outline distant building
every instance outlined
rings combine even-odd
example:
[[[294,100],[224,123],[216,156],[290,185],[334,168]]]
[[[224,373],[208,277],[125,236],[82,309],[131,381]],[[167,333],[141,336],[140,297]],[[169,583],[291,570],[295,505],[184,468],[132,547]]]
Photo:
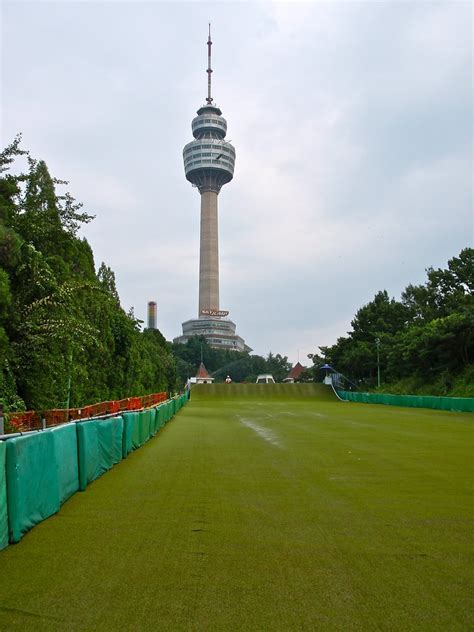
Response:
[[[283,381],[283,382],[288,383],[294,383],[301,375],[306,369],[306,367],[305,367],[298,362],[297,362],[291,370],[288,375]]]
[[[212,348],[229,350],[244,351],[251,351],[252,349],[246,345],[244,340],[236,334],[236,325],[231,320],[220,317],[208,317],[210,318],[200,317],[202,318],[188,320],[182,324],[183,334],[172,341],[185,344],[189,340],[191,336],[204,336],[207,342]]]
[[[198,384],[212,384],[214,380],[214,378],[210,376],[203,362],[201,362],[198,371],[196,375],[196,379],[195,383]]]
[[[147,320],[147,328],[150,329],[156,329],[157,327],[157,303],[153,301],[149,301],[148,303]]]

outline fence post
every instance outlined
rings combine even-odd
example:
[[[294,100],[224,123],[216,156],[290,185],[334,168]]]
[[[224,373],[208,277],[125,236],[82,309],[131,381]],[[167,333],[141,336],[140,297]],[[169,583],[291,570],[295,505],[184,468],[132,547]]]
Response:
[[[5,434],[4,423],[4,413],[3,404],[0,404],[0,435],[1,435]]]

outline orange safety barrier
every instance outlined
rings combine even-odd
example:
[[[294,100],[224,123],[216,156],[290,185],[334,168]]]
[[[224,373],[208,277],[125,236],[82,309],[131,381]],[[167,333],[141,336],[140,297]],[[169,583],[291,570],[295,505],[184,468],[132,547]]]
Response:
[[[138,410],[142,408],[142,398],[140,397],[130,397],[129,400],[128,406],[128,410]]]
[[[11,432],[23,432],[35,429],[41,427],[41,419],[39,414],[34,411],[28,411],[20,413],[16,413],[12,415],[5,414],[6,421],[10,423],[11,428]]]
[[[42,416],[45,421],[47,426],[52,426],[59,425],[68,421],[68,409],[52,409],[54,410],[45,411]]]
[[[162,402],[167,400],[167,393],[161,392],[140,397],[130,397],[120,400],[114,400],[88,405],[80,408],[60,409],[54,409],[41,413],[34,411],[30,411],[15,413],[7,413],[5,416],[10,428],[10,432],[22,432],[43,428],[43,421],[47,427],[59,425],[72,420],[77,420],[117,413],[124,411],[151,407]]]
[[[120,411],[127,411],[129,410],[129,406],[130,398],[124,398],[126,399],[119,400],[118,405],[119,403]]]

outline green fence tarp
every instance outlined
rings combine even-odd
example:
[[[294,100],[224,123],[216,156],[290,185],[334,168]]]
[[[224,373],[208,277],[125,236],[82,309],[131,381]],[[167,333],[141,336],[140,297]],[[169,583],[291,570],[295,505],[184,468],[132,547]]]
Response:
[[[165,425],[164,416],[164,408],[163,404],[159,403],[161,404],[156,408],[156,413],[157,425],[159,431]]]
[[[161,404],[156,408],[156,418],[157,428],[160,429],[164,426],[165,422],[164,421],[164,406],[165,405]]]
[[[154,424],[155,434],[159,431],[160,427],[159,416],[157,408],[155,407],[153,410],[153,420]]]
[[[60,504],[64,503],[71,496],[79,489],[79,477],[78,460],[77,437],[75,424],[68,424],[51,430],[54,441],[55,458],[57,466]]]
[[[76,424],[78,445],[79,479],[79,487],[81,491],[85,490],[88,484],[99,477],[122,458],[122,443],[123,421],[122,416],[108,419],[88,421]]]
[[[78,450],[79,476],[79,489],[83,492],[86,488],[88,483],[96,479],[101,474],[99,464],[99,452],[97,421],[89,421],[82,423],[76,423]]]
[[[6,443],[0,441],[0,551],[8,545],[9,538],[8,531],[7,495],[6,482]]]
[[[137,449],[150,439],[150,437],[156,434],[157,430],[161,427],[159,413],[153,408],[138,412],[130,412],[124,413],[124,454],[128,454],[131,451]]]
[[[124,459],[134,448],[133,440],[135,429],[138,424],[138,412],[127,412],[123,414],[124,429],[123,433],[122,455]]]
[[[346,401],[350,401],[362,403],[373,403],[405,407],[418,407],[460,412],[474,412],[474,398],[446,397],[430,396],[408,395],[398,395],[379,393],[365,393],[349,391],[338,391],[338,395]]]
[[[149,438],[150,438],[156,434],[155,425],[155,412],[154,408],[151,408],[146,411],[148,415],[149,436]]]
[[[6,470],[10,541],[18,542],[27,531],[40,522],[58,511],[60,506],[60,497],[58,481],[58,474],[53,433],[49,430],[12,439],[6,441]]]
[[[151,418],[148,410],[144,410],[139,413],[140,437],[140,445],[142,445],[149,440],[150,436],[150,424]]]
[[[187,393],[160,404],[156,409],[156,413],[157,419],[156,423],[158,429],[164,426],[182,407],[187,401]]]
[[[135,415],[136,415],[132,433],[132,449],[134,450],[139,448],[142,444],[141,438],[142,434],[140,420],[140,413],[136,411]]]
[[[158,430],[156,409],[152,408],[151,410],[150,408],[150,428],[151,436],[155,436]]]
[[[119,463],[122,459],[123,430],[124,428],[123,417],[118,417],[111,420],[115,422],[113,426],[113,448],[112,453],[113,463],[115,464]]]

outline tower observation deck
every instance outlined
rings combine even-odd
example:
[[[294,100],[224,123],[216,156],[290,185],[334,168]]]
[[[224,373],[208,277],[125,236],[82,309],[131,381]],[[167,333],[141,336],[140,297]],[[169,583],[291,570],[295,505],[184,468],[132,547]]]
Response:
[[[216,106],[211,104],[201,107],[197,112],[198,116],[192,120],[192,131],[195,139],[184,146],[183,155],[186,178],[199,189],[200,193],[211,192],[218,194],[222,186],[233,179],[236,154],[234,147],[229,142],[224,140],[227,130],[227,122],[221,115],[221,110]]]
[[[219,265],[218,242],[218,196],[222,187],[233,179],[236,156],[235,149],[230,142],[225,140],[227,132],[227,122],[218,106],[214,104],[211,94],[211,54],[212,44],[209,26],[208,49],[208,93],[205,104],[197,110],[197,115],[192,121],[192,131],[194,140],[185,145],[183,152],[184,167],[186,179],[198,189],[201,196],[199,295],[199,306],[198,319],[189,320],[183,323],[183,335],[174,340],[185,343],[191,335],[204,335],[212,347],[245,351],[251,350],[235,332],[235,324],[227,318],[229,312],[219,309]]]

